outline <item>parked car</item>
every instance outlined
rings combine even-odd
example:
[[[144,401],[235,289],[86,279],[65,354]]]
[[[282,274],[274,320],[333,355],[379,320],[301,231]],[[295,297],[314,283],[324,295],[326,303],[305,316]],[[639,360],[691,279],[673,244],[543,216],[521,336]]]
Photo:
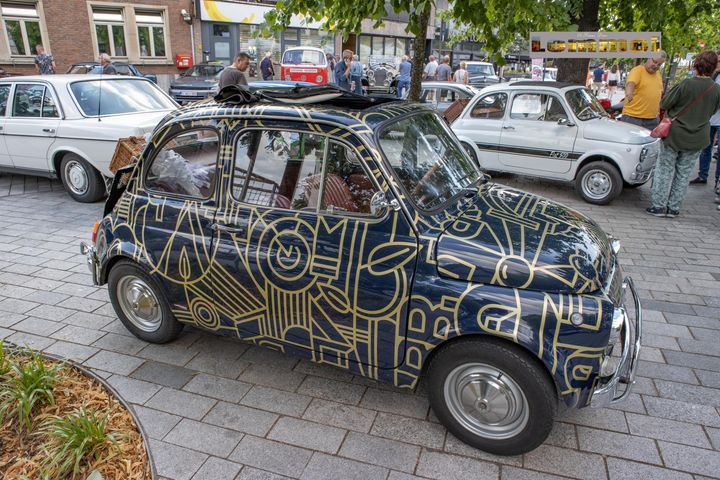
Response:
[[[590,91],[581,86],[552,82],[523,81],[487,87],[467,105],[461,116],[451,126],[470,155],[485,169],[575,182],[575,189],[586,202],[603,205],[610,202],[620,194],[625,186],[630,188],[640,186],[649,180],[660,150],[660,140],[650,137],[650,131],[640,127],[610,119],[602,106]]]
[[[0,171],[42,176],[61,179],[69,195],[79,202],[94,202],[106,194],[106,179],[113,176],[108,169],[118,138],[148,134],[163,117],[178,106],[165,93],[149,80],[124,76],[106,76],[51,75],[12,77],[0,80]]]
[[[364,66],[361,82],[364,90],[369,93],[383,93],[395,95],[397,90],[398,77],[399,73],[397,65],[386,62],[371,62]]]
[[[321,48],[307,47],[293,47],[285,50],[282,57],[281,64],[281,80],[292,81],[309,82],[315,84],[324,84],[328,82],[328,64],[325,52]]]
[[[470,85],[481,88],[487,86],[496,84],[500,82],[500,78],[496,73],[492,63],[477,61],[466,61],[466,69],[468,73],[468,81]]]
[[[145,341],[160,343],[173,341],[187,324],[347,370],[354,374],[412,389],[424,377],[434,413],[455,436],[478,448],[500,454],[517,454],[534,449],[549,436],[559,400],[571,407],[606,406],[629,396],[640,349],[641,309],[631,278],[624,277],[618,259],[619,244],[588,218],[557,203],[521,191],[494,184],[476,167],[440,116],[421,104],[354,96],[327,85],[306,89],[308,98],[325,98],[314,104],[302,104],[297,91],[285,99],[247,104],[196,104],[169,115],[158,127],[137,165],[118,172],[103,217],[93,230],[93,245],[82,244],[95,285],[106,285],[116,313],[128,330]],[[122,181],[124,171],[133,171],[128,182]]]
[[[420,101],[427,104],[440,113],[442,113],[453,103],[458,100],[463,100],[470,99],[480,92],[479,90],[469,85],[450,82],[423,82],[421,88],[421,94]],[[404,97],[407,98],[409,91],[405,92]]]
[[[219,78],[221,73],[225,67],[220,63],[201,63],[195,65],[183,73],[177,78],[171,82],[169,93],[172,98],[177,102],[181,104],[199,101],[215,95],[218,90]]]
[[[137,66],[124,62],[112,62],[117,74],[122,75],[146,78],[154,83],[157,83],[157,76],[153,74],[145,74],[141,73]],[[102,74],[102,67],[100,63],[92,61],[73,64],[66,72],[68,74]]]

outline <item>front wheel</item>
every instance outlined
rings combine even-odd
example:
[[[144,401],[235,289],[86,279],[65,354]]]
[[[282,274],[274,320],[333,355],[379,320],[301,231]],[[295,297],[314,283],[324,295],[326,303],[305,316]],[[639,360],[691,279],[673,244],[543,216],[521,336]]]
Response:
[[[65,188],[69,195],[78,202],[87,203],[95,202],[103,197],[105,193],[105,185],[102,174],[98,171],[86,161],[78,156],[73,154],[66,154],[63,159],[60,165],[60,177]]]
[[[557,408],[557,394],[546,372],[526,354],[515,347],[497,342],[472,339],[454,343],[443,348],[434,356],[428,369],[427,379],[430,402],[435,414],[451,433],[466,443],[481,450],[498,455],[517,455],[531,451],[545,441],[551,431]]]
[[[575,180],[575,188],[583,199],[591,204],[604,205],[609,203],[621,193],[623,186],[623,181],[619,171],[610,163],[600,161],[596,161],[587,164],[580,169]]]

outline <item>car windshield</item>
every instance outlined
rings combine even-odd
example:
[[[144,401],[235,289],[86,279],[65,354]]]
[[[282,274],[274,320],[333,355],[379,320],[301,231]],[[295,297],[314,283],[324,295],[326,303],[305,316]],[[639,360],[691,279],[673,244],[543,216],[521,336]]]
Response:
[[[304,64],[324,66],[326,62],[325,54],[320,51],[312,50],[289,50],[284,53],[282,63],[296,65]]]
[[[607,114],[605,110],[594,95],[588,90],[584,88],[579,88],[568,91],[565,95],[567,101],[576,117],[580,120],[584,121],[607,116]]]
[[[380,147],[398,179],[408,193],[412,201],[422,210],[433,210],[441,206],[475,182],[481,174],[466,154],[457,144],[435,114],[427,112],[402,118],[385,128],[381,133],[379,139]]]
[[[495,75],[495,73],[492,65],[488,64],[467,64],[467,70],[470,76],[478,76],[480,75],[491,76]]]
[[[151,82],[144,80],[123,79],[99,80],[72,82],[69,88],[84,116],[110,115],[174,109],[178,105],[165,95]]]
[[[225,68],[221,65],[195,65],[181,76],[198,77],[213,77],[221,72]]]

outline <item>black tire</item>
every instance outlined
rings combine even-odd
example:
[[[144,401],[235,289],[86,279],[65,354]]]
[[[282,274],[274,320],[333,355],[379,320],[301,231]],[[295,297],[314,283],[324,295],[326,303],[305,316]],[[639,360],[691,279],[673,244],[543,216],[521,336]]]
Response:
[[[474,149],[471,145],[466,142],[461,142],[461,144],[464,149],[470,158],[474,163],[476,166],[480,167],[480,166],[477,155]]]
[[[108,290],[114,310],[125,327],[138,338],[151,343],[167,343],[177,338],[185,326],[176,320],[164,295],[157,282],[140,267],[129,261],[121,260],[111,268],[108,278]],[[158,315],[157,326],[153,331],[149,327],[143,328],[141,318],[133,315],[127,305],[128,295],[123,299],[120,291],[126,291],[128,283],[137,280],[143,283],[153,294],[158,308],[154,310]]]
[[[623,180],[619,171],[611,163],[600,161],[594,161],[585,165],[578,171],[575,181],[575,188],[582,198],[589,203],[600,205],[604,205],[609,203],[621,193],[623,186]]]
[[[555,415],[557,411],[557,392],[546,371],[533,359],[517,346],[490,339],[474,339],[455,341],[434,354],[428,369],[426,378],[430,403],[436,416],[451,433],[464,442],[483,451],[499,455],[517,455],[531,451],[544,442],[552,430]],[[512,398],[524,399],[515,410],[526,410],[526,414],[520,417],[523,421],[513,423],[514,427],[503,436],[498,432],[485,433],[472,426],[468,427],[467,419],[473,418],[455,411],[452,391],[458,392],[458,388],[453,389],[449,385],[457,385],[455,372],[465,372],[475,368],[475,376],[467,375],[464,379],[472,378],[476,388],[486,377],[490,382],[506,380],[505,389],[495,389],[504,394],[498,396],[501,401],[509,398],[507,392],[521,391],[522,395]],[[486,398],[476,398],[474,412],[480,415],[493,415],[498,413],[493,406],[486,403]],[[483,424],[480,429],[504,428],[499,426],[501,422]],[[503,374],[496,376],[477,372],[494,370]],[[491,392],[492,387],[482,391]],[[482,414],[480,408],[486,411]]]
[[[102,174],[82,158],[74,154],[69,153],[64,155],[60,165],[59,175],[66,190],[71,197],[77,201],[83,203],[91,203],[99,200],[104,197],[106,190],[106,186]]]

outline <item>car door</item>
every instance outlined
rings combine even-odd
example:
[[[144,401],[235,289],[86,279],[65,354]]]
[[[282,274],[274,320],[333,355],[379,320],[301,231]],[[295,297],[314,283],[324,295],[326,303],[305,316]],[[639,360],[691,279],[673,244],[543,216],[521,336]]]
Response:
[[[56,132],[61,120],[61,113],[54,94],[48,85],[40,83],[16,82],[12,94],[9,116],[5,117],[5,143],[12,161],[15,167],[31,171],[44,172],[52,171],[47,156],[48,152],[56,137]]]
[[[231,182],[223,209],[218,211],[215,264],[215,302],[221,324],[238,335],[259,344],[368,374],[367,367],[392,368],[402,363],[407,315],[407,306],[417,253],[417,240],[404,214],[391,208],[373,213],[370,200],[378,188],[374,177],[369,174],[357,148],[348,142],[355,138],[351,132],[338,132],[336,128],[322,127],[337,132],[331,137],[321,133],[319,124],[311,132],[305,124],[292,126],[263,122],[263,129],[244,130],[236,137]]]
[[[5,138],[6,117],[8,103],[10,96],[11,84],[7,83],[3,84],[0,83],[0,167],[9,167],[13,165],[12,160],[9,154]]]
[[[570,119],[559,97],[547,91],[514,92],[508,114],[503,122],[499,155],[500,162],[506,170],[521,173],[532,173],[553,176],[558,176],[569,171],[572,161],[578,157],[573,151],[578,128]]]
[[[500,147],[501,135],[508,97],[506,92],[494,92],[480,96],[462,116],[452,124],[453,131],[460,137],[472,141],[480,151],[479,163],[484,168],[496,168],[498,164],[498,151]]]

